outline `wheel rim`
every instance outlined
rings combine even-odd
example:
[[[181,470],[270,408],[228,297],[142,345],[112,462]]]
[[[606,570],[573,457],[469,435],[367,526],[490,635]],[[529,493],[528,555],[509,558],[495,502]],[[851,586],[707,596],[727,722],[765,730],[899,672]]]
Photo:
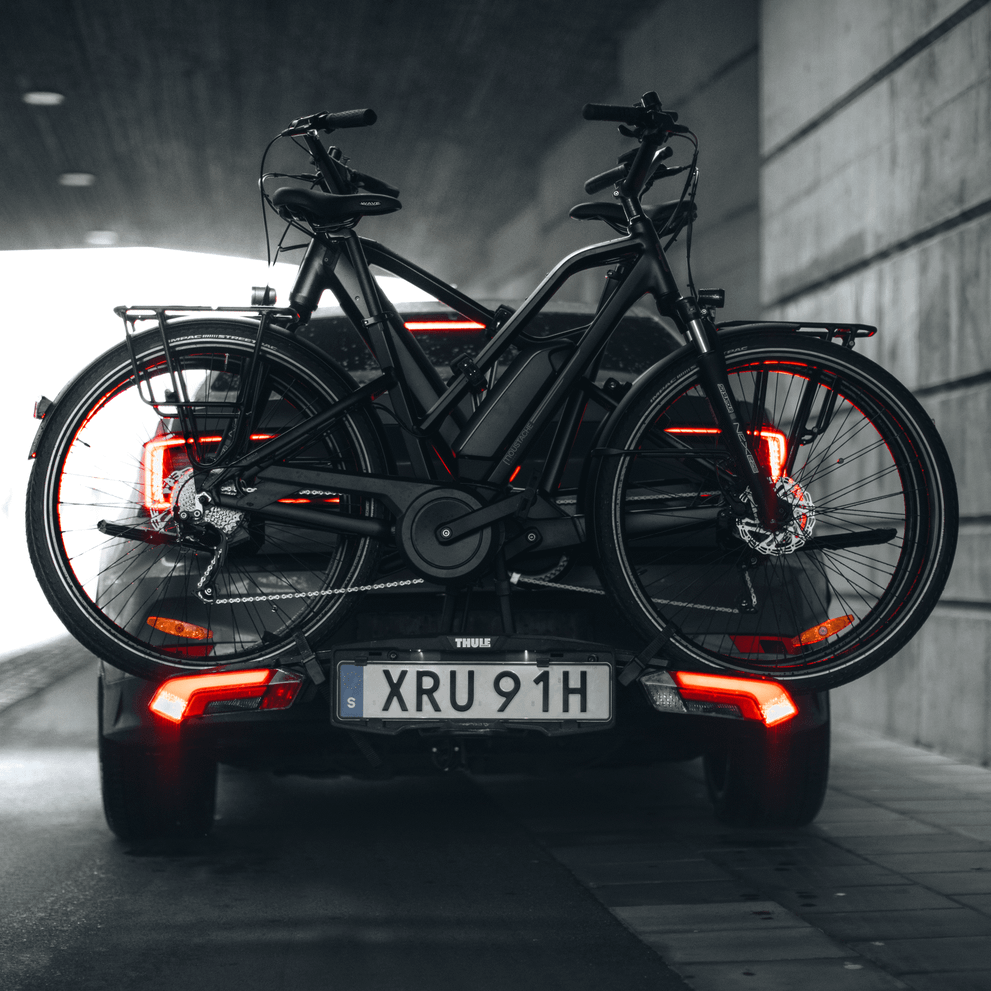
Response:
[[[757,358],[754,351],[728,364],[731,386],[751,435],[776,434],[786,450],[778,489],[794,493],[790,529],[798,534],[799,549],[775,554],[760,546],[759,525],[743,526],[732,502],[740,495],[712,412],[691,372],[641,419],[627,446],[640,453],[624,460],[615,477],[613,520],[630,589],[654,628],[669,630],[680,647],[700,662],[788,679],[839,668],[860,659],[903,620],[898,607],[924,581],[935,511],[920,460],[925,453],[897,422],[885,397],[847,366],[799,356]],[[773,478],[775,440],[761,438],[759,459]],[[678,448],[712,452],[706,457],[663,457]]]
[[[161,500],[170,495],[170,480],[188,474],[186,450],[174,420],[161,416],[140,400],[129,366],[121,365],[87,393],[63,427],[46,485],[45,502],[48,543],[63,585],[91,624],[132,652],[188,668],[272,657],[296,631],[318,636],[345,606],[345,596],[294,598],[252,603],[208,604],[196,598],[196,586],[211,557],[210,551],[171,544],[155,545],[100,533],[98,522],[160,530],[169,539],[176,535],[175,521]],[[216,598],[311,592],[353,584],[371,556],[370,540],[245,518],[233,536],[226,564],[216,578]],[[265,385],[248,433],[257,441],[278,434],[330,404],[335,398],[294,360],[263,353]],[[248,354],[243,341],[185,343],[177,353],[193,389],[211,395],[238,374]],[[345,422],[299,455],[309,464],[326,464],[360,472],[370,470],[369,454],[360,436]],[[374,503],[337,494],[325,511],[367,516],[375,513]],[[160,352],[142,359],[163,388],[165,369]],[[160,490],[149,496],[149,464],[153,448],[163,462],[153,474]],[[204,421],[204,432],[210,437],[210,421]]]

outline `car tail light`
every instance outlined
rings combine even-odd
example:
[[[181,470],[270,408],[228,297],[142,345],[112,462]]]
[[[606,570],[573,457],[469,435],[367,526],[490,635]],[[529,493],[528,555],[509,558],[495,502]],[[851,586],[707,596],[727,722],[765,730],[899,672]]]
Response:
[[[796,655],[802,653],[802,648],[820,642],[837,633],[853,623],[855,618],[852,614],[826,620],[793,637],[784,637],[773,635],[731,635],[731,639],[737,651],[746,654]]]
[[[454,331],[485,330],[485,325],[479,322],[464,320],[412,320],[404,322],[406,329],[413,332],[422,331]]]
[[[690,672],[648,672],[641,681],[653,706],[660,711],[713,715],[762,721],[767,728],[778,725],[796,716],[798,710],[786,689],[778,683],[772,681]]]
[[[757,453],[758,460],[767,471],[772,481],[778,481],[782,476],[787,457],[787,441],[785,435],[776,429],[762,428],[756,432],[760,440]],[[665,432],[676,435],[721,435],[721,429],[717,427],[695,427],[686,426],[665,428]],[[752,435],[753,431],[747,430],[748,435]]]
[[[190,463],[186,451],[186,438],[174,435],[164,435],[152,439],[143,445],[141,459],[141,473],[144,508],[150,512],[162,512],[170,509],[170,498],[165,492],[165,482],[173,472],[189,467]],[[218,444],[222,438],[218,435],[199,437],[200,445]],[[270,439],[278,435],[269,433],[251,434],[250,440],[258,442]]]
[[[258,669],[241,671],[183,676],[169,679],[158,688],[149,705],[151,711],[176,724],[192,716],[231,711],[286,709],[292,704],[302,684],[303,676],[279,669]]]

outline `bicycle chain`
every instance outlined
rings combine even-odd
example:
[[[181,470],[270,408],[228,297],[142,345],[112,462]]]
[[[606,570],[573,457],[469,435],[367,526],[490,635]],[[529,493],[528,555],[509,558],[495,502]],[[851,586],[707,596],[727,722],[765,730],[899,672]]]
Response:
[[[237,596],[208,600],[215,605],[271,601],[302,598],[311,598],[335,595],[342,595],[425,583],[424,579],[417,578],[390,582],[386,582],[336,589],[328,589],[305,592],[295,592],[263,594],[252,596]]]

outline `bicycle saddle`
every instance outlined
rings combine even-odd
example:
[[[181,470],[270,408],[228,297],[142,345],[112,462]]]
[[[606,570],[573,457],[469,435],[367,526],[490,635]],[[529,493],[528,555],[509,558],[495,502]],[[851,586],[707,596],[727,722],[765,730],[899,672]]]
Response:
[[[579,204],[572,208],[569,215],[574,219],[581,220],[596,219],[604,221],[617,229],[627,230],[627,222],[625,213],[620,203],[604,202],[587,202]],[[697,216],[697,206],[684,200],[679,208],[679,200],[673,200],[650,207],[644,207],[644,212],[658,230],[662,230],[668,223],[677,208],[678,215],[671,229],[679,228],[690,220],[694,221]],[[692,212],[689,219],[689,208]]]
[[[390,213],[401,209],[401,202],[393,197],[376,193],[365,193],[345,195],[331,194],[316,190],[311,190],[294,187],[281,187],[272,194],[271,201],[285,219],[288,212],[320,226],[346,222],[363,215],[378,215]]]

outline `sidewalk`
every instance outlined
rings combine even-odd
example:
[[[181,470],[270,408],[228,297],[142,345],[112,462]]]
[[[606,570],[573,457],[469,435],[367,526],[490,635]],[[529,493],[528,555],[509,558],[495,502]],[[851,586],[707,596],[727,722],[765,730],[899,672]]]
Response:
[[[94,655],[87,651],[71,636],[65,634],[57,638],[27,649],[0,656],[0,715],[7,708],[45,688],[95,660]]]
[[[715,823],[705,798],[700,762],[646,770],[586,772],[566,780],[495,779],[484,785],[546,845],[603,904],[699,991],[797,991],[864,991],[905,988],[927,991],[987,991],[991,986],[991,772],[918,749],[847,730],[835,731],[831,783],[824,809],[814,824],[801,830],[738,830]]]

